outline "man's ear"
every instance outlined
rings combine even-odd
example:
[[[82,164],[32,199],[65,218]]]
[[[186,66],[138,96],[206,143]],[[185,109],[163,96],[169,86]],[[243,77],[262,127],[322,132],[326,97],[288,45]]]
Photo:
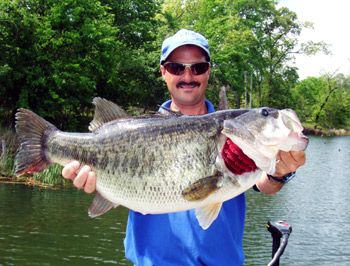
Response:
[[[160,70],[162,77],[163,80],[165,80],[165,75],[166,71],[163,65],[160,65]]]
[[[165,71],[166,71],[163,65],[160,65],[160,71],[163,77],[165,75]]]

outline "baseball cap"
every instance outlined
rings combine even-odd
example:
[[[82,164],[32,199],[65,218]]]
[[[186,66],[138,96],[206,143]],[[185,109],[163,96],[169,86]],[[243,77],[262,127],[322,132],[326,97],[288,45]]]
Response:
[[[172,36],[164,40],[164,41],[161,48],[161,52],[160,63],[163,64],[172,51],[173,51],[177,48],[184,45],[194,45],[199,47],[203,49],[206,53],[210,61],[210,59],[209,45],[207,39],[202,35],[196,32],[189,30],[185,29],[181,29],[176,33]]]

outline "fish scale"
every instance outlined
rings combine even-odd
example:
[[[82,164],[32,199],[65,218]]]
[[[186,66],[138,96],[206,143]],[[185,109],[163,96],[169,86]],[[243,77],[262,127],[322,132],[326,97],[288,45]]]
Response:
[[[265,172],[273,174],[278,150],[304,150],[307,145],[307,139],[302,133],[302,127],[295,113],[291,110],[278,110],[270,108],[263,108],[239,110],[225,110],[198,116],[186,116],[173,113],[143,117],[128,118],[123,110],[113,103],[101,98],[95,98],[93,102],[96,106],[94,118],[89,127],[91,133],[73,133],[60,131],[56,127],[27,109],[20,109],[16,115],[16,129],[20,142],[20,148],[15,159],[15,170],[17,175],[41,171],[53,162],[64,165],[73,159],[92,166],[97,175],[96,188],[97,193],[88,212],[91,217],[99,216],[114,207],[121,205],[144,214],[164,213],[195,209],[198,220],[204,230],[216,219],[221,207],[221,203],[238,195],[251,187]],[[253,160],[257,166],[256,170],[237,175],[227,169],[221,156],[223,145],[228,137]]]

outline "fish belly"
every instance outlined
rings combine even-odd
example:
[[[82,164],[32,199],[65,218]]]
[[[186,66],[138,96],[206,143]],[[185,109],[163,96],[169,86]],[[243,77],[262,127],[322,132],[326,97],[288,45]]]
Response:
[[[152,144],[142,148],[143,152],[136,148],[132,148],[127,151],[116,153],[110,165],[103,169],[97,169],[97,189],[102,196],[116,204],[120,204],[133,210],[143,213],[155,213],[172,212],[192,208],[195,204],[184,199],[182,195],[182,191],[191,184],[202,178],[213,175],[215,168],[215,159],[217,155],[217,149],[215,140],[206,140],[202,138],[198,138],[195,140],[187,141],[183,139],[171,145]]]

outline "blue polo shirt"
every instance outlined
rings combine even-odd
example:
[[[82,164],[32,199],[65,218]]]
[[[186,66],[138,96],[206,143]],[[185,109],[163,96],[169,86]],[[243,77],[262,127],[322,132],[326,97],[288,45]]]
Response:
[[[126,257],[137,266],[192,266],[203,265],[214,266],[218,265],[223,266],[236,266],[243,265],[244,260],[243,243],[243,239],[245,212],[245,198],[244,193],[222,204],[222,208],[217,218],[207,230],[203,230],[196,219],[194,210],[165,214],[154,214],[144,215],[130,210],[124,243]],[[214,112],[215,110],[211,102],[206,100],[208,112]],[[161,105],[170,109],[171,99]]]

